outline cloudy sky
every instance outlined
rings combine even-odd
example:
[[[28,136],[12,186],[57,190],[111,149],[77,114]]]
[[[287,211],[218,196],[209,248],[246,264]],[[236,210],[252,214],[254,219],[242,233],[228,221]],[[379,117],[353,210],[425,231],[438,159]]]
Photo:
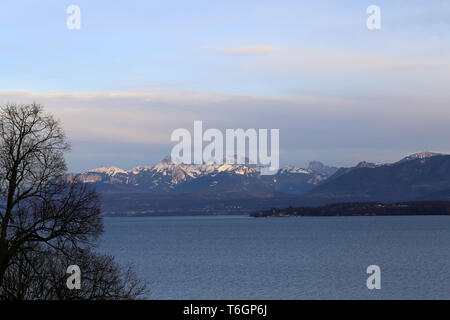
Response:
[[[203,120],[204,128],[280,128],[280,164],[306,165],[309,160],[317,159],[329,164],[351,166],[362,160],[378,162],[394,161],[409,153],[423,150],[450,152],[450,1],[383,0],[371,1],[230,0],[126,1],[63,0],[15,1],[0,2],[0,104],[39,102],[62,121],[73,147],[68,159],[70,171],[80,171],[101,165],[114,165],[127,169],[139,164],[153,164],[171,152],[170,133],[180,127],[192,130],[194,120]],[[72,3],[81,8],[81,30],[70,30],[66,28],[67,8]],[[367,7],[373,3],[381,7],[381,30],[367,30]]]

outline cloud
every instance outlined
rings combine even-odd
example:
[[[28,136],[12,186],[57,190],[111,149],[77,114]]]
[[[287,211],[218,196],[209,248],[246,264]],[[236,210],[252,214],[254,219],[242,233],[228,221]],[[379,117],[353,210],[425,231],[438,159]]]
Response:
[[[342,95],[353,96],[368,92],[377,92],[381,94],[426,95],[443,94],[448,91],[448,83],[450,83],[450,61],[447,55],[437,52],[433,54],[413,51],[405,47],[402,55],[395,52],[385,52],[380,49],[373,50],[332,47],[293,46],[286,47],[276,54],[263,56],[257,59],[252,59],[242,64],[232,66],[227,70],[233,70],[236,81],[250,83],[255,87],[265,88],[270,92],[281,88],[286,92],[290,91],[324,93],[338,93]]]
[[[194,120],[202,120],[205,128],[216,128],[223,130],[230,128],[280,129],[281,164],[303,164],[309,160],[318,159],[331,164],[352,165],[361,160],[380,161],[395,160],[407,153],[419,150],[441,151],[448,152],[448,138],[450,134],[450,110],[448,106],[450,96],[418,97],[405,98],[404,96],[367,98],[350,98],[305,95],[272,97],[257,95],[242,95],[195,91],[150,89],[144,90],[109,92],[60,92],[38,93],[31,91],[0,91],[0,105],[10,102],[21,103],[30,103],[34,101],[41,104],[61,121],[73,146],[70,163],[72,170],[78,171],[104,164],[110,164],[125,168],[129,168],[139,164],[153,164],[169,153],[174,143],[169,140],[173,129],[184,128],[192,131]]]
[[[273,53],[282,50],[282,48],[277,46],[261,45],[255,45],[253,46],[243,46],[227,47],[219,48],[217,51],[228,54],[237,55],[261,55]]]
[[[373,72],[382,73],[388,71],[396,72],[400,74],[404,72],[422,72],[426,70],[433,72],[450,72],[450,63],[447,57],[442,57],[436,58],[431,57],[415,56],[412,54],[399,56],[386,53],[374,52],[369,52],[337,48],[305,47],[295,47],[285,51],[284,55],[271,58],[271,61],[275,63],[274,67],[278,67],[283,66],[288,69],[295,68],[301,68],[304,70],[318,71],[327,70],[325,71],[340,72],[342,76],[344,72]]]

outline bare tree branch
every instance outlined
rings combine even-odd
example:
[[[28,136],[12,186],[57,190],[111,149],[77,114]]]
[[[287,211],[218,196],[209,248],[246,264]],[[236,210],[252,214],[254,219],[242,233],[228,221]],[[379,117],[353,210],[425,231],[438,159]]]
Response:
[[[64,153],[70,150],[70,146],[60,125],[51,115],[44,113],[42,106],[34,103],[30,105],[8,105],[0,109],[0,298],[26,299],[65,298],[88,299],[136,298],[142,290],[141,284],[127,272],[122,273],[111,257],[99,256],[92,253],[89,249],[103,231],[103,225],[98,194],[85,184],[65,179],[66,169]],[[84,276],[92,286],[87,290],[75,294],[66,292],[64,279],[66,264],[73,256],[77,258],[76,264],[82,264],[88,273]]]

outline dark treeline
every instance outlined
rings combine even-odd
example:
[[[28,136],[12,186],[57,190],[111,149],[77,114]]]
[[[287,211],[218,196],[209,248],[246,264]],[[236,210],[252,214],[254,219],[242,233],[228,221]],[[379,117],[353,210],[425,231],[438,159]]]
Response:
[[[389,203],[367,202],[339,203],[317,207],[299,207],[295,208],[291,207],[282,209],[272,209],[251,214],[254,217],[273,217],[296,216],[394,216],[417,215],[450,215],[450,201],[422,201],[420,202],[409,202]]]

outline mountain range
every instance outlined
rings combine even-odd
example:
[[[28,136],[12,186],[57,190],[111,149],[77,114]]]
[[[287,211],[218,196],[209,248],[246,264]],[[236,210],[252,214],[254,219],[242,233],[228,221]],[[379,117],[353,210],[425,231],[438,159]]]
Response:
[[[317,161],[312,161],[307,168],[283,167],[273,176],[260,175],[258,166],[246,164],[204,164],[200,165],[176,164],[168,157],[154,166],[139,166],[129,170],[105,166],[77,174],[69,174],[67,179],[75,179],[93,186],[101,193],[103,212],[108,215],[190,214],[241,214],[269,208],[293,206],[314,206],[340,202],[369,201],[450,200],[450,156],[437,153],[423,152],[408,156],[393,164],[376,164],[362,161],[354,167],[342,168],[327,166]]]
[[[101,167],[89,170],[80,174],[71,174],[69,178],[76,178],[82,182],[92,184],[101,192],[122,192],[126,191],[133,192],[213,192],[236,191],[258,191],[300,194],[306,193],[335,173],[339,168],[326,166],[317,161],[311,162],[308,168],[304,169],[289,166],[281,169],[274,175],[260,175],[260,169],[256,165],[242,164],[204,164],[200,165],[190,164],[178,164],[171,161],[170,157],[166,157],[163,161],[153,166],[139,166],[126,171],[116,167]]]
[[[319,199],[323,202],[378,201],[388,202],[393,201],[445,200],[450,200],[450,156],[431,153],[420,153],[405,158],[393,164],[378,165],[370,164],[359,165],[353,169],[339,170],[325,183],[314,188],[307,196],[311,199],[317,200]]]

